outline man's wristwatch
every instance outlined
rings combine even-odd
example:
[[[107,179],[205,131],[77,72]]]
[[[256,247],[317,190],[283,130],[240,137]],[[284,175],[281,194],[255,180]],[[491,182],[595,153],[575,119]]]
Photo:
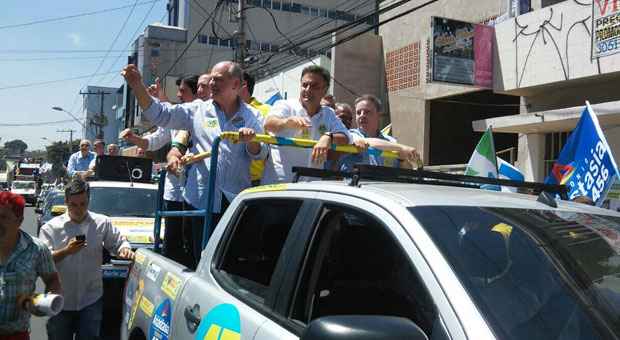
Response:
[[[322,135],[324,135],[328,136],[330,140],[330,144],[332,144],[333,140],[333,133],[331,132],[326,132]]]

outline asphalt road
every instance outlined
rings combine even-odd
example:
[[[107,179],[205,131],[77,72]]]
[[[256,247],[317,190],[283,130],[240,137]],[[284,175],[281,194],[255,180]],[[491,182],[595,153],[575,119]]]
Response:
[[[31,340],[43,340],[47,339],[45,324],[48,318],[36,317],[31,317]],[[22,230],[28,233],[33,236],[37,236],[37,232],[36,215],[33,207],[29,207],[27,206],[24,213],[24,221],[22,225]],[[37,292],[44,292],[44,286],[40,278],[37,283]]]
[[[102,337],[104,340],[115,340],[119,338],[117,331],[120,324],[120,309],[121,303],[120,292],[122,289],[122,282],[118,282],[111,285],[107,283],[104,287],[106,290],[104,302],[104,323],[102,326],[102,333],[109,333]],[[47,335],[45,325],[48,319],[44,317],[33,317],[31,319],[31,340],[47,340]],[[21,229],[33,236],[37,236],[37,227],[36,220],[37,214],[35,214],[33,207],[27,206],[24,215],[24,221]],[[43,282],[39,279],[37,283],[37,292],[44,292],[44,287]],[[106,314],[113,314],[113,317],[106,317]],[[111,299],[116,302],[110,303]],[[108,292],[113,289],[112,293]]]

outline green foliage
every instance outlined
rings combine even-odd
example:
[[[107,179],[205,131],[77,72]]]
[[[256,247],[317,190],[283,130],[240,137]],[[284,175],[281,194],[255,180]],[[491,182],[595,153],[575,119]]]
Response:
[[[9,141],[4,143],[4,147],[7,151],[8,156],[9,155],[22,155],[27,150],[28,146],[26,143],[21,140],[17,139],[15,140]]]

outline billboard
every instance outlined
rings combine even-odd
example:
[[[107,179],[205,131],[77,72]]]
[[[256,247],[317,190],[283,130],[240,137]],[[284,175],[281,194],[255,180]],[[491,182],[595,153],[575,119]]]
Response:
[[[592,0],[592,9],[592,58],[596,58],[611,55],[620,52],[620,9],[619,4],[620,0]]]
[[[493,49],[494,27],[437,17],[432,17],[432,81],[471,85],[487,88],[491,88],[493,84]]]

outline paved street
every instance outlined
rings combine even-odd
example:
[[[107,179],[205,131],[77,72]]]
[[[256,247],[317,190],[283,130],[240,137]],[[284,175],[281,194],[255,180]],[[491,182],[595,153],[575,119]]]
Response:
[[[25,210],[24,217],[24,222],[22,226],[22,230],[23,230],[31,235],[36,236],[37,232],[36,218],[37,216],[34,211],[34,208],[27,206]],[[31,336],[31,340],[41,340],[46,339],[45,324],[47,318],[33,317],[31,320],[31,329],[32,327]],[[43,284],[40,279],[37,283],[37,292],[42,292],[44,288]]]

